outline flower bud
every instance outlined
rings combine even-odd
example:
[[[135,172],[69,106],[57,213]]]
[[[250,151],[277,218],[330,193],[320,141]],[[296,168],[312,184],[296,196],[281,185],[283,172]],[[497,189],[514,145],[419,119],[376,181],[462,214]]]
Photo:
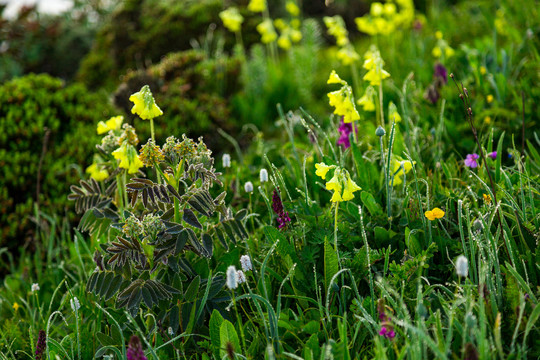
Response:
[[[380,126],[376,129],[376,130],[375,134],[380,137],[385,136],[386,133],[384,129]]]
[[[260,170],[260,182],[263,183],[268,181],[268,174],[267,170],[263,168],[263,169]]]
[[[231,158],[229,154],[228,153],[224,153],[222,157],[222,163],[224,168],[229,168],[231,165]]]
[[[468,260],[465,256],[461,255],[457,258],[455,265],[456,267],[456,272],[458,276],[463,277],[467,277],[468,275]]]
[[[253,192],[253,186],[252,182],[249,181],[245,183],[244,187],[245,191],[249,193]]]

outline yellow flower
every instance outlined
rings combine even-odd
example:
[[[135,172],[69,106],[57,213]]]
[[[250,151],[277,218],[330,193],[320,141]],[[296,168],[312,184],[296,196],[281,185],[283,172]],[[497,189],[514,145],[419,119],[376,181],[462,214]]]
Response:
[[[286,50],[290,49],[292,45],[291,41],[287,35],[286,33],[282,33],[279,37],[277,41],[278,46],[283,49]]]
[[[136,173],[143,164],[138,155],[134,147],[126,142],[124,142],[118,149],[112,152],[113,158],[120,160],[119,168],[127,169],[130,174]]]
[[[454,49],[449,46],[448,45],[445,49],[445,56],[447,57],[451,57],[453,56],[455,52]]]
[[[484,75],[487,73],[487,69],[483,66],[480,66],[480,70],[479,68],[481,74]]]
[[[392,174],[394,175],[393,184],[394,186],[399,185],[403,183],[402,176],[408,174],[412,167],[415,162],[411,163],[411,162],[407,160],[405,161],[399,161],[395,159],[392,159]]]
[[[108,120],[105,122],[101,121],[98,123],[97,130],[97,134],[101,135],[102,134],[106,133],[111,130],[119,130],[121,127],[123,120],[123,116],[115,116],[117,117],[112,117]]]
[[[336,191],[333,194],[332,199],[331,197],[331,202],[342,202],[343,200],[340,194],[340,192]]]
[[[346,84],[346,82],[339,77],[339,76],[334,69],[332,71],[327,82],[327,84]]]
[[[344,46],[349,43],[348,34],[345,24],[341,16],[337,15],[332,17],[324,17],[323,20],[325,24],[328,29],[328,34],[333,36],[336,38],[336,42],[339,47]]]
[[[401,122],[402,120],[401,116],[400,115],[397,111],[397,108],[395,104],[391,101],[389,104],[389,117],[390,121]]]
[[[153,96],[148,85],[144,85],[140,91],[131,95],[129,99],[135,104],[130,111],[134,114],[138,114],[142,120],[152,119],[163,114],[162,110],[156,104]]]
[[[316,169],[317,169],[315,174],[325,180],[325,179],[327,172],[334,166],[329,166],[323,163],[318,163],[316,164],[315,165]]]
[[[360,59],[360,56],[356,52],[353,47],[349,45],[350,46],[345,46],[339,49],[336,55],[337,57],[345,67],[352,64]]]
[[[489,204],[491,204],[492,200],[491,196],[488,194],[483,194],[484,203]]]
[[[489,94],[490,95],[487,95],[486,99],[488,103],[492,103],[494,99],[493,95]]]
[[[384,8],[382,4],[378,2],[375,2],[371,4],[370,13],[372,16],[377,17],[381,16],[383,12]]]
[[[357,102],[357,104],[362,106],[364,111],[375,111],[375,104],[373,99],[374,99],[375,92],[373,88],[374,87],[368,86],[364,94]]]
[[[293,16],[298,16],[300,12],[300,10],[298,6],[292,1],[287,1],[286,6],[285,6],[287,11]]]
[[[435,46],[432,51],[432,55],[437,58],[440,58],[442,55],[442,50],[439,48],[441,47]]]
[[[436,31],[435,35],[438,40],[439,38],[439,40],[443,38],[443,35],[441,31]]]
[[[290,23],[293,28],[295,29],[299,29],[301,25],[301,21],[299,19],[295,18],[296,19],[292,19]]]
[[[445,212],[439,208],[435,208],[430,211],[426,211],[425,214],[425,216],[428,220],[433,221],[436,219],[438,219],[442,218],[445,214]]]
[[[290,37],[292,41],[296,43],[302,40],[302,35],[301,31],[298,30],[293,28],[293,29],[290,30]]]
[[[486,116],[484,119],[484,123],[487,125],[489,125],[490,124],[492,120],[490,116]]]
[[[277,33],[276,33],[273,25],[271,20],[270,19],[266,19],[256,27],[257,31],[261,34],[261,41],[266,44],[275,41],[277,38]]]
[[[389,17],[393,16],[396,12],[396,5],[392,3],[388,3],[384,4],[384,11],[385,15],[389,16]]]
[[[287,24],[286,23],[283,19],[279,18],[278,18],[274,20],[274,24],[275,28],[276,28],[281,31],[287,28]]]
[[[363,79],[370,82],[370,85],[373,86],[380,85],[382,81],[390,76],[388,72],[383,69],[384,61],[380,55],[380,52],[376,48],[372,48],[366,52],[365,56],[364,56],[366,60],[364,62],[363,67],[369,71],[364,75]]]
[[[248,10],[252,12],[262,12],[266,10],[266,0],[251,0],[249,4],[248,5]]]
[[[17,312],[20,307],[20,305],[16,302],[14,302],[12,308],[13,306],[14,311]]]
[[[347,176],[347,179],[342,197],[343,201],[347,201],[353,199],[354,197],[353,193],[362,189],[351,179],[349,174],[347,173],[346,178]]]
[[[242,23],[244,19],[236,7],[231,7],[219,13],[219,15],[224,25],[228,30],[232,32],[236,32],[240,31]]]
[[[107,170],[102,168],[100,169],[96,163],[91,164],[86,170],[86,173],[89,173],[91,178],[95,179],[97,181],[101,181],[105,179],[109,176],[109,174]]]

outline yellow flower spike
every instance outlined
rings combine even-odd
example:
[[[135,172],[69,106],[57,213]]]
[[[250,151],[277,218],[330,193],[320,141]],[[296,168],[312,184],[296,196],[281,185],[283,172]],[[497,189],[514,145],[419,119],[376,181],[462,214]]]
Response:
[[[347,179],[342,197],[343,201],[347,201],[353,199],[354,197],[354,192],[362,189],[351,179],[349,174],[347,172]]]
[[[489,94],[489,96],[488,94],[486,98],[487,102],[488,103],[492,103],[494,99],[493,95]]]
[[[436,207],[430,211],[426,211],[425,214],[425,216],[428,220],[433,221],[436,219],[438,219],[442,218],[445,214],[445,212],[439,208]]]
[[[224,26],[231,32],[236,32],[240,31],[242,22],[243,23],[244,19],[236,7],[231,7],[219,13],[219,16],[223,22]]]
[[[144,85],[140,91],[131,95],[129,99],[134,105],[131,110],[132,114],[137,114],[142,120],[152,119],[163,114],[162,110],[156,104],[153,96],[148,85]]]
[[[97,181],[102,181],[106,179],[109,175],[108,171],[104,169],[100,169],[98,165],[99,164],[94,163],[93,164],[89,166],[86,170],[86,174],[87,173],[91,175],[89,176]]]
[[[284,33],[280,35],[277,41],[277,45],[281,48],[285,50],[289,50],[291,48],[292,44],[287,34]]]
[[[333,70],[332,71],[327,82],[327,84],[344,84],[342,85],[348,84],[343,80],[342,80],[336,72],[337,71]]]
[[[287,1],[285,8],[286,8],[287,12],[293,16],[297,17],[300,13],[300,10],[296,3],[292,1]]]
[[[345,67],[352,64],[360,59],[360,57],[357,52],[356,52],[352,46],[345,46],[341,48],[338,51],[336,55],[337,57]]]
[[[97,129],[97,133],[100,135],[106,133],[111,130],[119,130],[125,117],[121,116],[116,116],[111,118],[105,122],[101,121],[98,124]]]
[[[377,17],[381,16],[383,13],[384,9],[383,4],[382,4],[379,2],[375,2],[371,4],[370,13],[372,16]]]
[[[261,41],[266,44],[274,42],[278,37],[273,25],[272,20],[268,19],[266,19],[256,27],[257,31],[261,34]]]
[[[376,107],[373,98],[374,100],[375,91],[372,86],[368,86],[364,94],[357,102],[358,105],[362,106],[364,111],[375,111]]]
[[[266,0],[251,0],[249,4],[248,5],[248,9],[249,11],[257,13],[258,12],[264,12],[266,9]]]
[[[391,122],[394,121],[397,123],[402,121],[402,119],[399,113],[398,113],[396,105],[391,101],[389,104],[389,119]]]
[[[122,168],[127,169],[130,174],[136,173],[139,169],[141,167],[144,165],[137,154],[137,152],[134,147],[126,142],[124,142],[118,149],[112,152],[114,158],[120,161],[119,167]]]
[[[363,80],[369,81],[371,86],[379,86],[383,80],[391,76],[390,75],[387,71],[386,71],[382,69],[378,71],[375,69],[368,71],[364,77],[363,76]]]

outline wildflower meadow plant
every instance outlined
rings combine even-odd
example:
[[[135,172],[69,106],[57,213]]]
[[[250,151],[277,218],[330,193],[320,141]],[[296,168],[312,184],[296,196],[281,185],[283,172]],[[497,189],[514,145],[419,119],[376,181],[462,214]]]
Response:
[[[97,267],[88,280],[86,289],[103,299],[116,298],[116,308],[124,308],[135,315],[143,305],[149,312],[164,312],[163,325],[177,331],[178,323],[174,318],[175,312],[180,310],[176,303],[180,296],[179,279],[173,280],[180,268],[191,269],[190,261],[212,257],[216,239],[227,251],[229,243],[248,238],[243,221],[247,210],[235,213],[225,204],[225,191],[212,196],[209,189],[223,186],[214,167],[214,159],[202,139],[195,141],[183,135],[180,140],[171,135],[161,147],[152,138],[137,152],[138,139],[135,128],[125,125],[119,130],[116,125],[105,135],[116,138],[117,148],[98,146],[101,155],[104,159],[102,167],[110,173],[119,175],[102,180],[103,188],[93,179],[80,181],[81,186],[72,186],[72,193],[69,198],[75,202],[76,211],[83,214],[81,229],[90,231],[91,236],[105,240],[94,257]],[[133,111],[144,118],[150,119],[162,113],[146,86],[130,98],[136,103]],[[210,305],[225,287],[223,276],[218,274],[209,279],[201,279],[213,283],[213,296],[204,298]],[[191,270],[184,288],[194,281],[201,281],[200,276]],[[181,306],[185,307],[198,299],[194,298]],[[72,298],[72,306],[79,306],[76,300]],[[224,157],[225,166],[230,159]],[[206,316],[202,310],[199,316]],[[111,283],[115,286],[102,286]]]

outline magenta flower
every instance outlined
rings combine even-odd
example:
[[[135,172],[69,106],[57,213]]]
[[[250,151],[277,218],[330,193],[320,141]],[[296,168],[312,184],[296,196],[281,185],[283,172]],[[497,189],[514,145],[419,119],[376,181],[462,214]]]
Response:
[[[379,330],[379,335],[384,337],[388,339],[393,339],[395,336],[395,332],[393,329],[389,328],[391,329],[386,328],[388,327],[382,326],[380,332]]]
[[[346,149],[350,147],[350,140],[349,136],[352,132],[352,123],[344,123],[343,117],[342,116],[338,130],[340,133],[340,137],[337,142],[337,145],[342,145],[344,149]],[[355,130],[358,132],[358,129]]]
[[[476,168],[478,165],[477,161],[476,161],[479,157],[479,155],[475,153],[471,154],[468,154],[465,160],[464,159],[465,166],[472,168]]]
[[[488,154],[488,156],[494,160],[496,159],[497,155],[497,151],[494,151]]]
[[[278,226],[280,229],[287,226],[291,221],[288,212],[284,210],[282,201],[279,194],[278,190],[274,189],[272,200],[272,208],[278,217],[277,220],[279,225]]]
[[[127,360],[147,360],[147,358],[144,354],[140,340],[137,335],[133,335],[130,339],[128,346],[127,353]]]

